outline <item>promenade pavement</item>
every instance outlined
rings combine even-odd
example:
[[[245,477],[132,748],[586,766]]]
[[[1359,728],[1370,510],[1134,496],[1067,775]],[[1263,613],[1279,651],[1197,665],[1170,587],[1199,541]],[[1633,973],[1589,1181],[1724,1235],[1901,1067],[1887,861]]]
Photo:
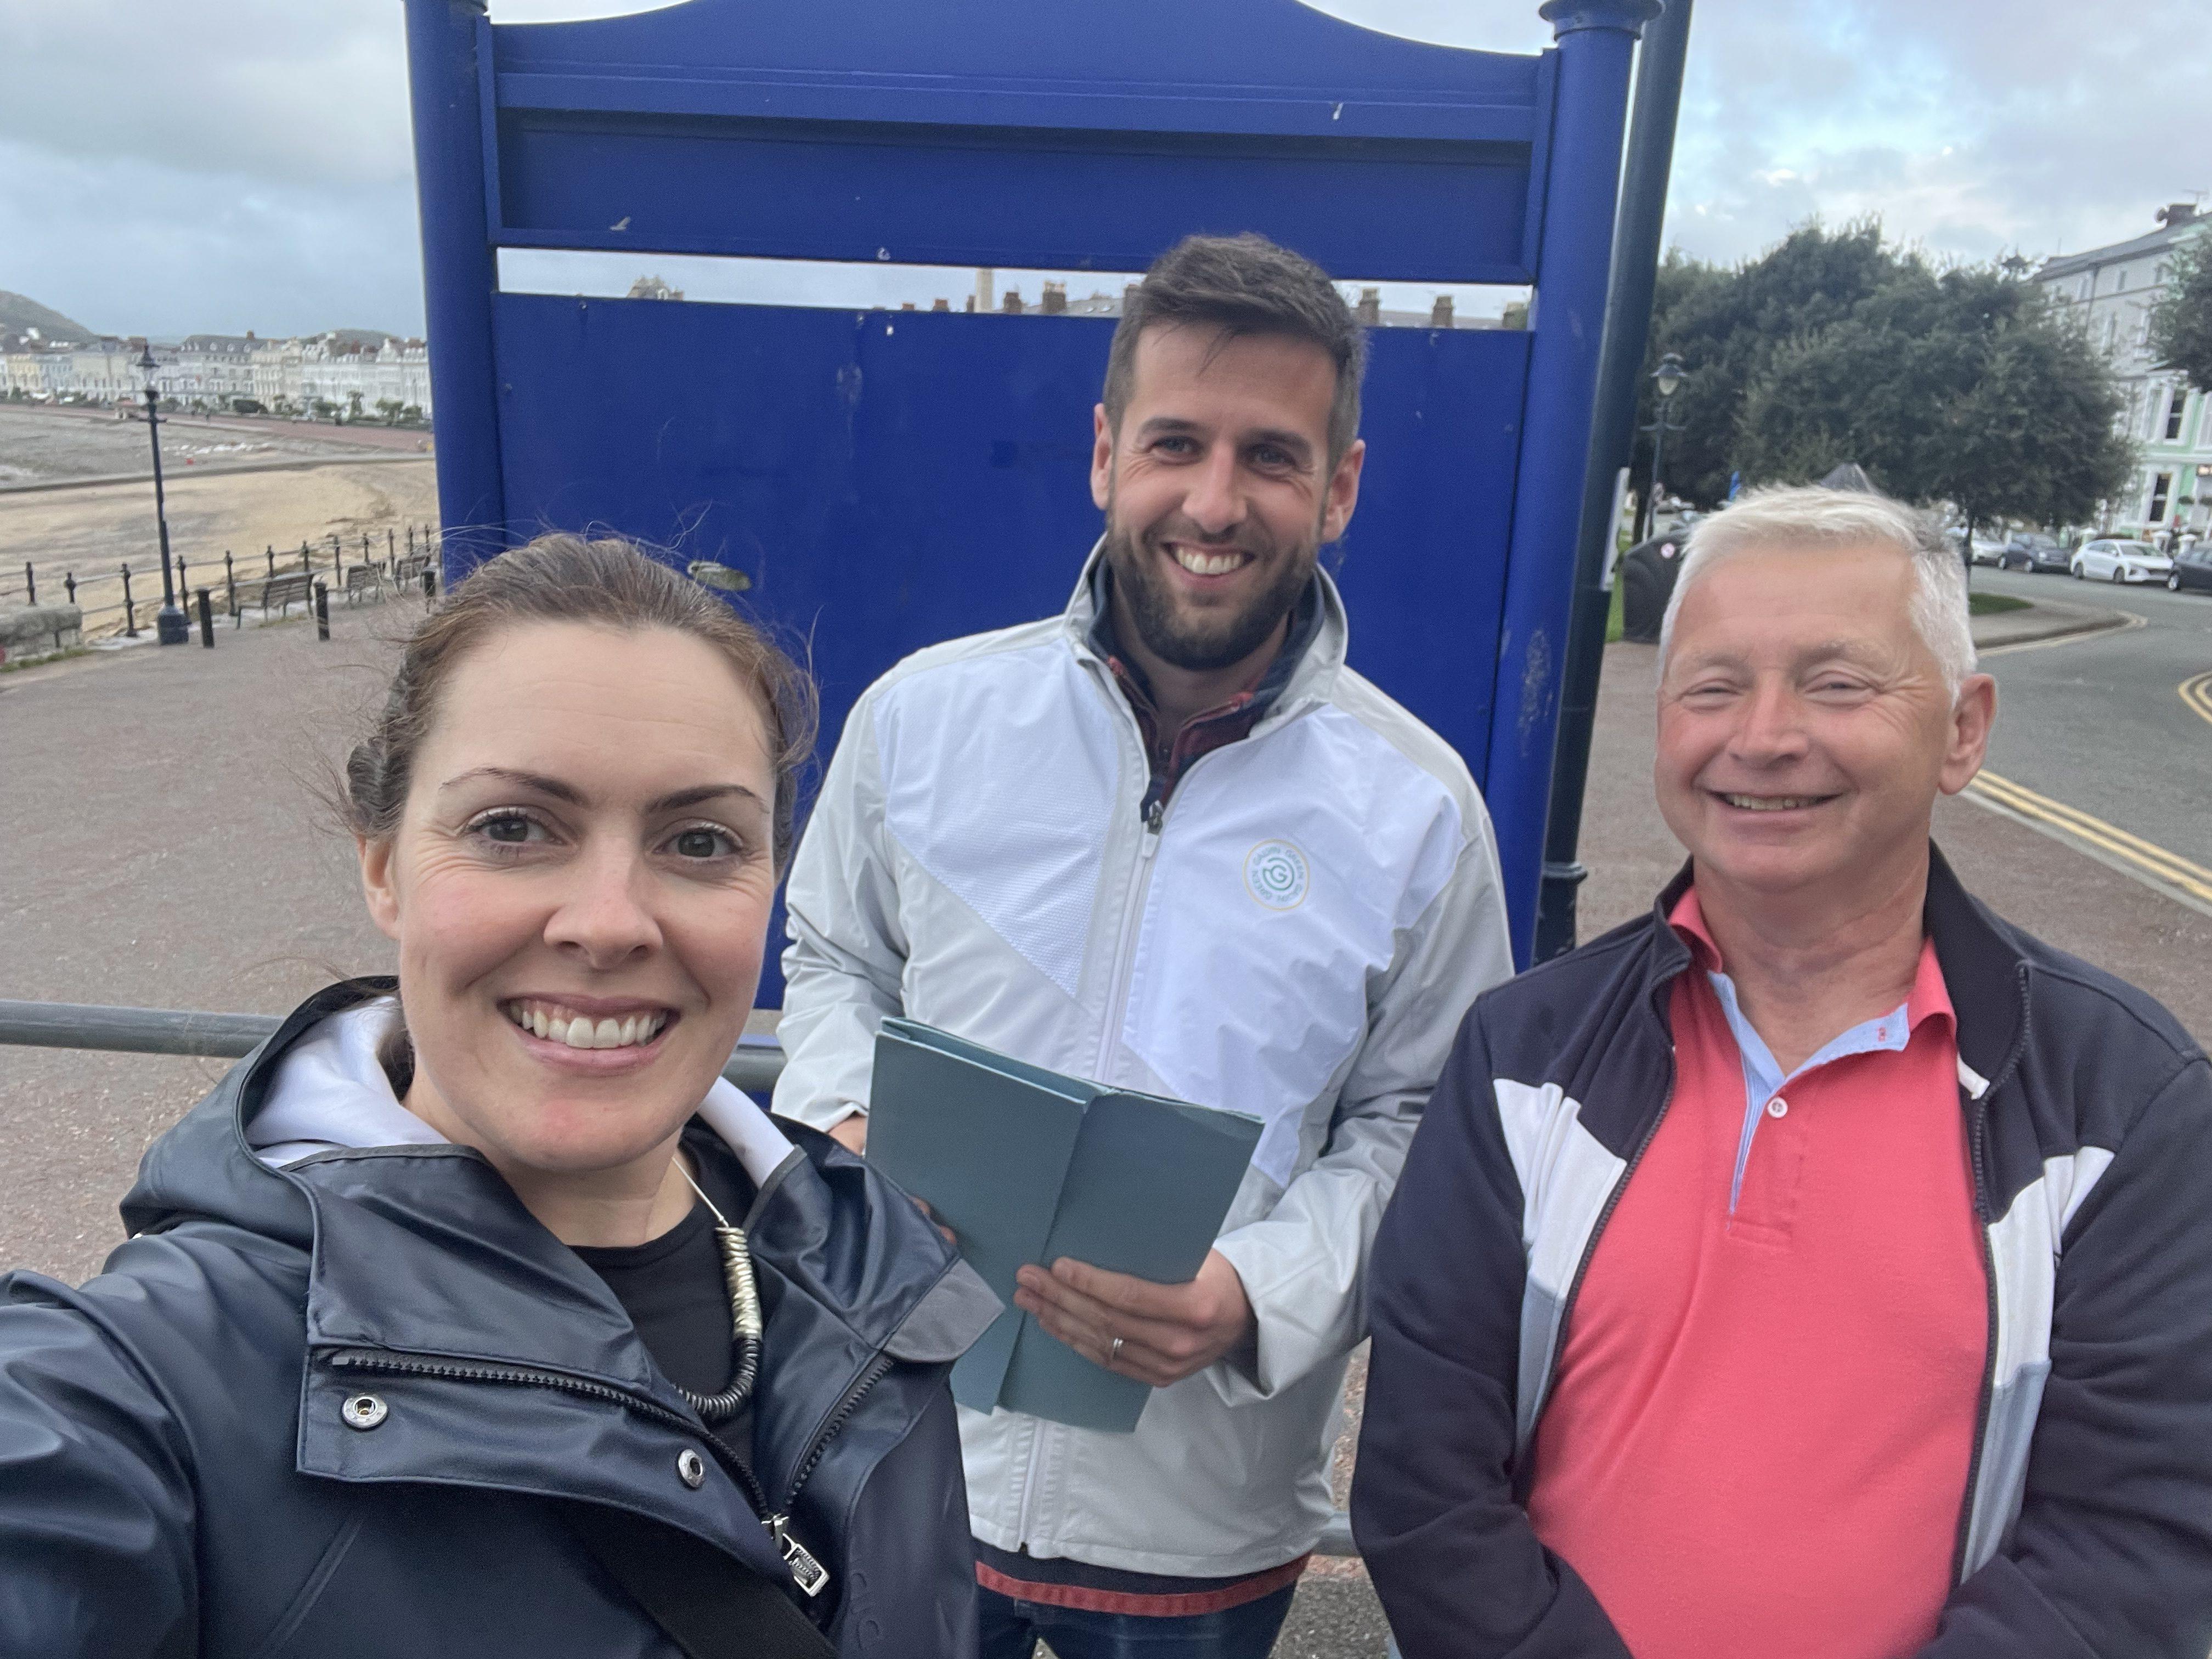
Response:
[[[0,677],[0,997],[281,1012],[332,976],[389,969],[391,949],[363,915],[350,848],[315,797],[317,778],[343,751],[380,689],[392,635],[421,614],[418,602],[332,611],[334,639],[323,644],[306,621],[219,630],[217,648],[136,647]],[[114,1207],[146,1146],[221,1076],[220,1061],[0,1048],[0,1260],[76,1280],[91,1273],[121,1237]],[[2142,985],[2166,1001],[2200,1039],[2212,1038],[2212,920],[2013,820],[1962,800],[1938,805],[1937,836],[1967,883],[2002,914]],[[1581,898],[1584,939],[1642,911],[1681,859],[1650,798],[1653,647],[1609,647],[1594,744],[1583,857],[1594,872]],[[1377,1605],[1356,1564],[1328,1563],[1307,1577],[1277,1654],[1283,1659],[1381,1659],[1385,1639]]]

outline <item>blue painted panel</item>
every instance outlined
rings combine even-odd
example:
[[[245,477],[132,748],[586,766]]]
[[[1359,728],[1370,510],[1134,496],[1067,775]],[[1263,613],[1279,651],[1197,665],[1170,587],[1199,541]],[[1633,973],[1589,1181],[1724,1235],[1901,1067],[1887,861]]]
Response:
[[[502,76],[545,77],[540,88],[503,101],[721,114],[1164,131],[1271,131],[1469,137],[1469,111],[1533,103],[1533,58],[1425,46],[1344,22],[1291,0],[1086,0],[1010,4],[1002,0],[696,0],[628,18],[498,27]],[[580,82],[627,82],[627,94],[608,104]],[[901,99],[932,99],[924,114],[895,113]],[[1146,99],[1160,101],[1149,119],[1127,105]]]
[[[1523,283],[1531,279],[1524,244],[1531,152],[1523,145],[1196,137],[1150,141],[1077,131],[1021,131],[776,123],[615,122],[605,117],[504,116],[501,122],[502,244],[971,265],[1142,270],[1164,249],[1193,229],[1257,230],[1347,276],[1413,281]]]
[[[811,649],[830,738],[864,686],[905,653],[929,643],[1057,612],[1100,526],[1086,486],[1091,424],[1111,331],[1110,321],[694,305],[504,295],[495,303],[506,495],[515,532],[601,526],[736,566],[756,583],[747,599]],[[1340,573],[1353,616],[1353,662],[1453,741],[1481,775],[1528,337],[1498,331],[1388,331],[1373,336],[1366,479]]]

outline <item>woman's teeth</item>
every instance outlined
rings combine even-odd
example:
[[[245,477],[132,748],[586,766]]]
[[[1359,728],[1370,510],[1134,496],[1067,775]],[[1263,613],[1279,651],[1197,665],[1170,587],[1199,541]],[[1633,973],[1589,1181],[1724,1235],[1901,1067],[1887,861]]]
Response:
[[[1204,576],[1224,574],[1240,568],[1250,560],[1249,554],[1235,550],[1216,552],[1208,552],[1179,544],[1171,549],[1174,558],[1180,566],[1190,573]]]
[[[662,1011],[628,1016],[620,1019],[574,1014],[560,1006],[534,1002],[516,1002],[502,1005],[503,1012],[515,1024],[539,1037],[563,1043],[573,1048],[611,1048],[649,1043],[666,1024],[670,1014]]]

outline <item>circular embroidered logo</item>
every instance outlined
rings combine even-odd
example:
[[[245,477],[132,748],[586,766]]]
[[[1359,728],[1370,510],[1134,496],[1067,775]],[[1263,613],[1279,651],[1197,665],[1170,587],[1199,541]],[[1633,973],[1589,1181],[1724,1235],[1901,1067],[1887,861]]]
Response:
[[[1248,890],[1259,903],[1272,909],[1285,911],[1297,908],[1307,895],[1310,879],[1309,862],[1301,849],[1287,841],[1272,840],[1255,845],[1245,860],[1243,874]]]

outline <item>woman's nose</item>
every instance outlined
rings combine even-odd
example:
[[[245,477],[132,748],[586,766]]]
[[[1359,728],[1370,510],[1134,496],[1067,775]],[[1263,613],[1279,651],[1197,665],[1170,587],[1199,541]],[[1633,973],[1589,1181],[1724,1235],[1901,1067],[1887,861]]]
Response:
[[[548,943],[578,953],[594,969],[612,968],[659,945],[661,930],[647,901],[647,875],[641,859],[629,850],[605,848],[590,850],[572,866],[572,883],[548,923]]]

